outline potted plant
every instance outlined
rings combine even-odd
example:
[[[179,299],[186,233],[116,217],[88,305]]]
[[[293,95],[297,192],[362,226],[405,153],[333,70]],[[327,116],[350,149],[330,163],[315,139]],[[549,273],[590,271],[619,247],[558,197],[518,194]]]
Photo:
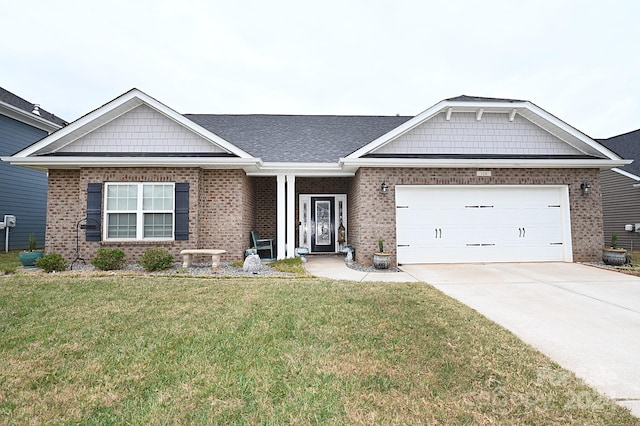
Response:
[[[384,251],[384,242],[380,237],[378,240],[378,252],[373,254],[373,264],[376,269],[387,269],[390,267],[391,259],[391,253]]]
[[[602,259],[605,264],[615,266],[620,266],[625,264],[627,260],[626,249],[622,248],[621,249],[617,248],[617,242],[618,238],[617,233],[613,233],[611,237],[610,248],[603,248],[603,254]]]
[[[34,233],[29,234],[29,251],[24,251],[19,253],[19,258],[21,262],[24,267],[35,267],[36,260],[43,257],[43,251],[36,251],[37,243]]]

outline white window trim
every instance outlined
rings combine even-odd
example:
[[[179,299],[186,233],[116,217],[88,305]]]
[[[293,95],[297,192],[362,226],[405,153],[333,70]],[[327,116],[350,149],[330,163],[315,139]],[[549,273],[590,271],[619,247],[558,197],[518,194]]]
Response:
[[[116,242],[153,241],[175,241],[175,223],[176,219],[175,210],[175,182],[106,182],[104,186],[103,203],[103,216],[102,220],[103,224],[103,241]],[[172,214],[172,228],[171,237],[157,238],[159,237],[149,238],[144,238],[144,227],[143,190],[143,185],[171,185],[173,193],[173,201],[171,210],[158,210],[146,211],[146,213],[168,213]],[[135,211],[123,210],[107,210],[108,187],[111,185],[134,185],[138,186],[137,207]],[[111,213],[115,214],[122,213],[136,213],[136,238],[108,238],[108,217]]]

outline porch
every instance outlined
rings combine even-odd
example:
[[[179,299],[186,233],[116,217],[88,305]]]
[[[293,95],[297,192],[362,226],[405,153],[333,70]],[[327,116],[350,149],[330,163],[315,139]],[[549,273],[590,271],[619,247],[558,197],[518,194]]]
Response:
[[[311,253],[338,253],[344,246],[349,244],[349,195],[353,181],[353,177],[308,177],[285,174],[276,176],[250,177],[253,183],[255,214],[253,228],[263,237],[276,237],[276,259],[291,258],[295,256],[295,247],[307,247]]]

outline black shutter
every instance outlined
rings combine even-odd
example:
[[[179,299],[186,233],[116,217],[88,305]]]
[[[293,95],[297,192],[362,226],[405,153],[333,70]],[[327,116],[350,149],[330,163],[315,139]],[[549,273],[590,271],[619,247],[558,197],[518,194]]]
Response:
[[[86,235],[86,241],[101,241],[101,225],[102,203],[102,183],[89,183],[87,189],[87,210],[86,208],[87,219],[85,237]]]
[[[189,183],[175,183],[175,240],[189,240]]]

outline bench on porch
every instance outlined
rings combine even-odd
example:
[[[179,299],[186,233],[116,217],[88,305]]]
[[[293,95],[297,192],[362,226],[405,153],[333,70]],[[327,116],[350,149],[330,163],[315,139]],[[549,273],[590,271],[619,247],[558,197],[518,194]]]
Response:
[[[186,249],[179,252],[183,257],[183,267],[189,267],[192,263],[193,255],[211,255],[212,259],[212,269],[217,268],[220,262],[220,256],[226,252],[226,250],[210,249]]]

